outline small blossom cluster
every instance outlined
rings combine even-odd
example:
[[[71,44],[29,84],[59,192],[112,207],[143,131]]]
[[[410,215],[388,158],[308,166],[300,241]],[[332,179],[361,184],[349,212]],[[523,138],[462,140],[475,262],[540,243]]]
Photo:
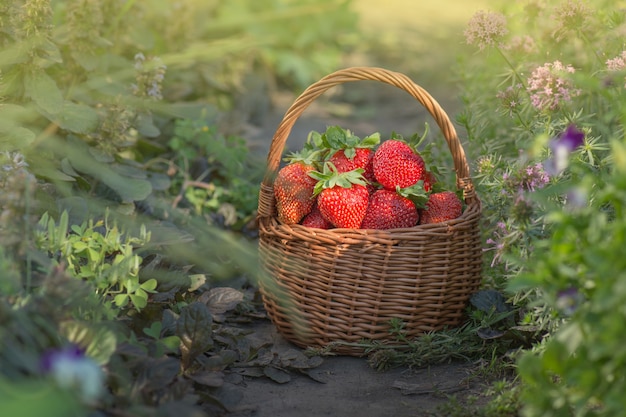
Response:
[[[550,181],[550,179],[544,168],[542,163],[539,162],[523,168],[519,170],[512,175],[504,172],[503,177],[506,188],[517,192],[522,191],[528,191],[532,192],[538,189],[545,187]]]
[[[580,1],[569,0],[555,8],[553,18],[559,25],[553,34],[554,38],[559,41],[563,39],[568,31],[578,31],[586,27],[587,19],[592,14],[591,10]]]
[[[606,63],[607,69],[610,71],[626,71],[626,49],[622,53],[614,58],[607,60]],[[626,88],[626,76],[625,81],[624,87]]]
[[[508,33],[506,17],[502,13],[492,12],[478,11],[470,20],[464,34],[467,44],[476,45],[481,50],[494,46],[501,46],[503,37]]]
[[[162,93],[162,83],[165,77],[167,67],[162,62],[159,58],[155,57],[147,59],[142,53],[137,53],[134,58],[135,62],[134,66],[136,73],[136,83],[132,84],[133,94],[140,97],[146,97],[155,100],[160,100],[163,98]]]
[[[507,43],[506,49],[515,52],[519,52],[528,54],[534,52],[536,48],[536,44],[534,39],[530,36],[526,35],[524,36],[513,36],[508,44]]]
[[[505,90],[498,92],[496,96],[500,101],[505,113],[512,116],[518,112],[522,102],[522,98],[521,94],[523,87],[521,84],[517,84],[514,86],[508,86]]]
[[[496,225],[493,232],[493,238],[487,238],[486,243],[487,247],[483,251],[495,251],[494,257],[492,258],[491,267],[495,266],[500,260],[506,249],[505,238],[509,233],[508,227],[505,222],[500,221]]]
[[[558,60],[551,63],[547,63],[542,66],[536,68],[528,79],[528,88],[532,105],[538,110],[557,110],[563,103],[571,101],[573,97],[578,96],[581,91],[574,88],[571,79],[565,77],[566,75],[575,73],[575,69],[570,65],[565,66]]]

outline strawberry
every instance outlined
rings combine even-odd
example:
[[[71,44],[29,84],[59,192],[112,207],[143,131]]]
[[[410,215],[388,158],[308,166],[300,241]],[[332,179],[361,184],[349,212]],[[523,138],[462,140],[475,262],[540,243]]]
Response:
[[[339,173],[332,163],[327,162],[324,167],[324,172],[315,171],[310,174],[318,180],[314,192],[317,196],[317,203],[322,216],[334,226],[341,228],[359,228],[366,212],[369,198],[369,194],[366,187],[366,183],[362,175],[364,169],[358,169],[342,173]]]
[[[329,159],[336,167],[339,172],[348,172],[360,168],[364,169],[363,177],[369,182],[374,182],[373,163],[373,159],[374,151],[369,148],[353,148],[352,152],[346,149],[341,149],[335,152]]]
[[[462,214],[462,203],[458,196],[453,191],[442,191],[444,192],[433,193],[431,194],[425,207],[420,210],[420,224],[427,224],[443,222],[457,218]]]
[[[316,202],[313,207],[310,213],[308,214],[302,219],[301,224],[308,227],[314,228],[325,229],[329,229],[334,226],[324,218],[321,213]]]
[[[415,184],[422,179],[425,167],[422,157],[409,146],[406,142],[396,139],[389,139],[381,144],[377,149],[373,158],[373,165],[374,175],[378,183],[387,189],[394,190],[398,187],[403,188],[411,186]]]
[[[423,178],[422,177],[423,183],[423,187],[426,192],[432,191],[432,189],[433,185],[437,182],[436,178],[432,172],[430,171],[424,171]]]
[[[419,215],[416,207],[413,201],[394,190],[380,189],[371,194],[370,198],[365,216],[361,224],[361,229],[391,229],[412,227],[416,225],[419,219]]]
[[[291,156],[289,164],[280,169],[274,183],[274,193],[276,201],[276,208],[279,221],[285,224],[295,224],[301,221],[301,219],[311,211],[314,203],[314,188],[317,181],[308,174],[316,170],[308,155],[295,153]]]

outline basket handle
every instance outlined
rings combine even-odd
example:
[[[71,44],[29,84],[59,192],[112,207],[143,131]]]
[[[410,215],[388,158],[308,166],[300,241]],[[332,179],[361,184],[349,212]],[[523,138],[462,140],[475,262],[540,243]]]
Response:
[[[405,91],[421,103],[436,121],[446,140],[453,159],[458,188],[464,190],[466,200],[473,197],[474,191],[470,176],[469,168],[464,150],[460,143],[455,129],[448,116],[435,99],[425,90],[403,74],[376,67],[353,67],[336,71],[324,77],[304,90],[286,112],[275,133],[270,146],[267,159],[267,168],[262,183],[262,189],[271,190],[279,168],[285,145],[292,128],[299,117],[314,100],[330,88],[343,83],[364,80],[378,81],[395,86]],[[271,216],[271,208],[264,204],[259,204],[259,217]]]

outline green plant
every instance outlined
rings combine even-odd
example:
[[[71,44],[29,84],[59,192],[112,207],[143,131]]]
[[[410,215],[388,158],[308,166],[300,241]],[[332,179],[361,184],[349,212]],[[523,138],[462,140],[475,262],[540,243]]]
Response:
[[[486,62],[464,61],[463,74],[467,105],[458,120],[466,129],[476,161],[477,190],[484,204],[488,283],[506,291],[521,313],[523,327],[534,332],[536,338],[518,361],[521,413],[526,416],[618,415],[625,405],[618,393],[625,388],[618,369],[624,358],[607,354],[623,343],[624,318],[620,307],[624,301],[620,283],[625,267],[620,258],[623,236],[623,167],[626,118],[623,72],[625,68],[623,39],[614,34],[626,28],[626,14],[603,1],[588,3],[570,0],[561,2],[531,3],[522,8],[511,4],[503,5],[502,12],[479,12],[471,19],[465,32],[468,43],[477,46]],[[559,51],[555,57],[547,51]]]
[[[122,308],[130,305],[138,311],[147,306],[148,294],[155,291],[157,284],[156,278],[140,282],[139,275],[142,259],[135,251],[150,240],[150,233],[143,226],[138,237],[129,236],[125,231],[118,228],[116,224],[110,224],[107,216],[104,220],[84,222],[80,225],[69,225],[68,214],[65,210],[57,222],[46,213],[41,218],[39,222],[40,229],[36,232],[35,237],[38,248],[45,251],[58,262],[67,265],[68,270],[73,276],[93,283],[97,293],[106,299],[111,298],[115,306]]]
[[[239,136],[222,134],[205,118],[176,120],[172,137],[168,140],[168,146],[175,155],[173,160],[177,170],[171,188],[180,190],[174,204],[176,207],[183,198],[193,207],[195,215],[207,215],[212,221],[238,230],[251,220],[258,201],[258,185],[261,175],[260,164],[255,165],[253,156],[249,153],[246,141]]]

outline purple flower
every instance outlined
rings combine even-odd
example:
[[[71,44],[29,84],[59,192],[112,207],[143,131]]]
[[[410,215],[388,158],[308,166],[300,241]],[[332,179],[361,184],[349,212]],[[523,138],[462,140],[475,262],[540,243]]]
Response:
[[[43,373],[51,375],[58,385],[64,388],[76,390],[84,402],[90,403],[98,399],[102,394],[104,387],[104,373],[98,364],[92,359],[86,356],[81,348],[73,344],[60,349],[52,349],[45,352],[41,358],[41,368]]]
[[[571,287],[557,292],[556,306],[561,312],[567,316],[570,316],[575,313],[575,312],[584,300],[583,294],[582,296],[576,287]]]
[[[565,131],[557,138],[550,141],[549,146],[552,153],[552,157],[544,163],[545,169],[549,176],[554,176],[558,175],[569,165],[569,154],[584,144],[585,133],[577,129],[575,125],[570,124]]]
[[[574,124],[570,124],[565,131],[559,138],[556,146],[562,146],[570,152],[574,151],[577,148],[584,144],[585,132],[578,130]]]

